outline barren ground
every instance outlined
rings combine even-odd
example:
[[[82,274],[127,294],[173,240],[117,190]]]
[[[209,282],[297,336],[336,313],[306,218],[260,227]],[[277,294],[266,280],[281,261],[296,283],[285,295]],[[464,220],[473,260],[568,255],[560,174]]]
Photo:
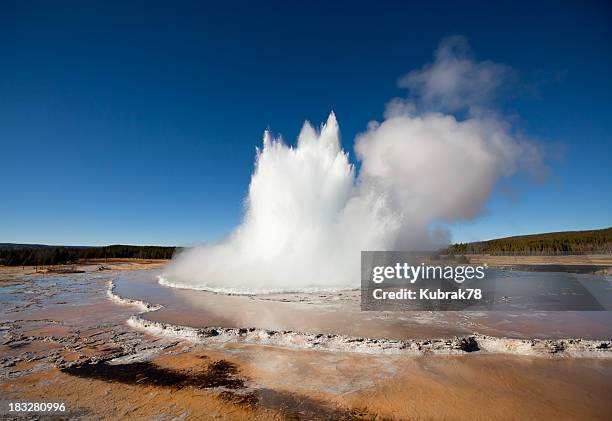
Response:
[[[499,355],[425,356],[415,357],[312,351],[235,343],[210,345],[150,336],[129,328],[124,321],[139,310],[135,307],[117,305],[108,299],[105,289],[117,270],[130,270],[157,267],[160,262],[112,262],[112,270],[98,271],[96,265],[84,267],[87,273],[61,275],[33,274],[31,269],[0,269],[0,391],[1,399],[0,418],[18,418],[18,414],[7,412],[7,401],[63,401],[69,410],[63,417],[74,419],[340,419],[412,419],[416,420],[509,419],[611,419],[612,402],[609,398],[609,380],[612,374],[611,359],[557,358]]]

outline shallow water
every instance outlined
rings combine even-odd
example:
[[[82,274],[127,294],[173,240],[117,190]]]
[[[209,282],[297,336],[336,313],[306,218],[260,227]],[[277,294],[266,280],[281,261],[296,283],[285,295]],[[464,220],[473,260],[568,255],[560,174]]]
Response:
[[[163,310],[144,314],[148,317],[175,319],[179,324],[187,319],[200,326],[216,320],[231,325],[245,323],[291,325],[359,332],[381,328],[400,336],[443,336],[449,331],[473,328],[516,329],[523,325],[542,326],[533,321],[547,317],[562,326],[567,319],[591,334],[606,323],[610,327],[609,313],[591,312],[609,318],[594,321],[577,312],[563,321],[553,314],[512,315],[505,323],[491,321],[492,313],[430,313],[426,312],[360,313],[358,290],[333,294],[279,294],[251,297],[234,297],[161,287],[156,282],[156,271],[109,272],[26,277],[17,284],[0,285],[0,313],[5,344],[0,346],[0,357],[6,362],[17,356],[22,359],[13,366],[0,364],[0,385],[7,399],[18,401],[65,401],[73,415],[84,409],[85,418],[105,419],[128,413],[134,418],[175,418],[185,413],[223,416],[236,414],[237,404],[210,397],[232,365],[218,365],[219,359],[237,365],[237,381],[245,380],[250,394],[266,412],[262,419],[291,417],[337,419],[354,418],[354,412],[333,412],[334,407],[366,409],[365,417],[389,419],[408,416],[421,419],[609,419],[611,403],[607,386],[612,372],[612,358],[550,358],[471,352],[465,356],[429,355],[423,357],[345,352],[325,352],[239,342],[173,345],[175,341],[143,335],[126,326],[125,319],[139,311],[137,307],[116,305],[106,297],[107,282],[112,279],[117,283],[116,293],[166,304]],[[45,367],[55,363],[54,353],[69,361],[94,357],[98,364],[85,366],[91,370],[47,371]],[[316,327],[309,318],[317,311],[334,321]],[[193,387],[174,388],[173,381],[183,386],[199,378],[201,385],[216,387],[201,390]],[[122,356],[111,366],[104,363],[118,349]],[[374,318],[372,324],[354,322],[365,315]],[[247,315],[241,315],[246,302],[252,302]],[[259,412],[248,412],[244,419],[254,419]],[[265,312],[277,313],[273,319],[262,317]],[[139,362],[140,357],[154,365]]]
[[[396,339],[435,338],[448,337],[477,333],[488,335],[521,338],[568,338],[607,339],[612,338],[612,311],[517,311],[443,312],[403,311],[384,312],[360,311],[360,291],[349,291],[330,293],[294,293],[248,296],[234,296],[202,291],[173,288],[161,285],[157,281],[158,271],[140,271],[123,274],[115,279],[115,293],[122,297],[163,305],[163,309],[143,315],[145,319],[192,327],[251,327],[278,330],[289,330],[307,333],[337,334],[360,337]]]
[[[24,282],[3,284],[0,285],[0,319],[10,319],[12,314],[20,312],[28,315],[45,311],[54,311],[60,308],[64,309],[76,306],[81,306],[95,301],[92,291],[99,282],[105,282],[104,273],[82,273],[55,275],[33,275],[24,277]]]

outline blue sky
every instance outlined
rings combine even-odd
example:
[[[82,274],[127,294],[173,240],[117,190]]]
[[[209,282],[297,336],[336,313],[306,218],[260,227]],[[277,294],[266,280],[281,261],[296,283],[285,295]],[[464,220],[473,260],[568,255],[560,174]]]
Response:
[[[612,47],[612,8],[605,2],[459,2],[420,4],[377,2],[348,4],[271,2],[264,6],[252,2],[208,5],[203,2],[130,2],[4,2],[0,7],[0,166],[3,173],[0,206],[0,242],[95,245],[116,243],[178,245],[219,239],[240,222],[255,153],[265,127],[293,143],[305,118],[319,125],[333,108],[341,125],[343,146],[354,158],[353,138],[366,129],[369,120],[381,120],[386,101],[404,93],[397,86],[398,77],[429,62],[440,39],[456,33],[467,37],[478,59],[488,59],[514,67],[521,79],[520,87],[502,105],[518,132],[540,143],[546,152],[547,179],[538,182],[519,176],[503,181],[495,190],[482,215],[473,221],[451,224],[455,242],[539,232],[612,226],[612,104]]]

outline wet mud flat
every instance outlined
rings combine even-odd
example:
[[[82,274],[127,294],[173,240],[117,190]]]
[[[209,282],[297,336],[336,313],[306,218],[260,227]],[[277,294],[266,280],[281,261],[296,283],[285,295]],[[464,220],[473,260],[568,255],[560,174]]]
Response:
[[[23,279],[7,288],[0,287],[1,308],[0,353],[0,391],[3,403],[10,400],[66,402],[68,412],[64,414],[21,414],[26,417],[45,419],[263,419],[312,420],[360,419],[609,419],[612,408],[606,389],[612,372],[612,364],[608,358],[558,358],[473,352],[467,342],[459,355],[409,355],[375,354],[296,348],[240,340],[241,328],[236,328],[237,340],[208,340],[223,337],[223,332],[200,341],[154,334],[130,327],[126,320],[149,317],[167,308],[127,297],[118,301],[109,297],[109,286],[121,279],[154,279],[155,271],[109,272],[90,272]],[[326,296],[309,305],[311,298],[296,296],[264,296],[258,301],[293,305],[297,302],[324,312],[351,304],[352,297]],[[0,417],[18,418],[1,407]],[[420,324],[427,326],[432,318],[426,317]]]
[[[582,255],[540,255],[518,255],[514,256],[508,255],[469,255],[465,255],[472,264],[486,264],[491,267],[513,270],[543,272],[561,272],[583,274],[595,274],[608,275],[612,274],[612,255],[608,254]]]
[[[310,335],[318,334],[378,340],[426,340],[464,338],[474,335],[516,339],[573,339],[610,341],[612,337],[612,311],[542,311],[513,309],[502,311],[361,311],[359,290],[310,293],[303,292],[251,295],[230,295],[204,291],[174,288],[158,284],[155,276],[147,277],[134,272],[131,276],[118,277],[111,287],[113,297],[142,307],[143,312],[138,318],[131,321],[133,326],[164,328],[169,333],[168,328],[172,326],[202,329],[217,327],[225,329],[240,328],[282,332],[294,332]],[[502,273],[500,281],[511,283],[520,275],[524,285],[538,275],[526,274]],[[550,300],[559,300],[559,296],[551,296]],[[604,282],[598,277],[597,282]]]
[[[111,272],[98,273],[94,269],[82,273],[17,276],[0,286],[2,305],[0,312],[0,389],[2,396],[1,419],[121,419],[126,417],[148,419],[203,418],[232,419],[355,419],[352,410],[289,391],[277,391],[258,384],[242,374],[243,369],[225,353],[211,355],[208,348],[181,340],[152,336],[130,328],[126,323],[127,318],[150,308],[137,305],[119,305],[108,297],[108,285],[118,274]],[[8,401],[52,401],[65,402],[68,409],[66,413],[8,413]]]
[[[143,339],[143,335],[124,325],[125,318],[133,314],[131,310],[113,305],[103,294],[108,281],[108,275],[93,272],[37,276],[25,276],[21,283],[0,284],[0,298],[2,306],[0,310],[0,331],[2,335],[0,345],[0,368],[10,368],[25,363],[39,362],[60,366],[78,361],[96,358],[116,357],[127,354],[153,352],[150,350],[167,347],[176,342],[158,338]],[[0,376],[10,376],[10,373],[0,372]]]
[[[84,419],[153,419],[284,419],[288,420],[471,419],[608,419],[611,408],[607,387],[612,368],[608,360],[566,359],[558,360],[529,357],[482,355],[469,358],[458,356],[435,356],[412,358],[302,351],[254,346],[231,345],[219,350],[196,346],[185,352],[161,354],[145,362],[110,361],[80,364],[64,369],[38,373],[18,379],[13,383],[12,393],[33,398],[62,399]]]

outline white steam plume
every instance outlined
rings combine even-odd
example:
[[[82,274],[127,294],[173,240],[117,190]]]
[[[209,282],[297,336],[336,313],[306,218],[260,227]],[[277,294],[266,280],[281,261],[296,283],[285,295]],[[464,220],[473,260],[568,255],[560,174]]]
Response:
[[[396,98],[387,105],[384,122],[370,122],[367,131],[356,138],[355,150],[362,166],[358,175],[340,145],[338,124],[333,112],[318,132],[307,121],[302,128],[295,149],[264,133],[263,149],[257,151],[255,167],[249,189],[244,220],[227,239],[218,244],[198,246],[181,253],[162,275],[161,282],[172,286],[240,293],[328,289],[355,287],[360,283],[360,250],[426,249],[432,245],[431,224],[437,221],[453,221],[473,218],[481,211],[496,181],[515,172],[520,164],[538,161],[537,151],[532,145],[520,142],[512,135],[508,124],[483,112],[474,113],[471,107],[481,109],[498,85],[491,86],[492,72],[497,79],[511,73],[503,66],[488,62],[475,62],[467,58],[467,43],[461,38],[453,37],[441,43],[434,63],[406,76],[401,83],[412,88],[413,102]],[[440,103],[439,109],[468,110],[471,117],[459,121],[454,115],[431,111],[432,103]]]

